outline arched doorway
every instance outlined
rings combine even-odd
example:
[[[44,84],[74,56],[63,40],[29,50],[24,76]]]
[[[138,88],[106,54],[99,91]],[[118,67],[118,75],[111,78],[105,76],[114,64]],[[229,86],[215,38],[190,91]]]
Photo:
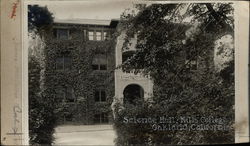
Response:
[[[142,87],[136,84],[129,84],[131,85],[127,85],[124,90],[123,93],[124,98],[123,100],[125,105],[127,104],[131,104],[136,105],[136,103],[143,100],[144,96],[144,91]]]

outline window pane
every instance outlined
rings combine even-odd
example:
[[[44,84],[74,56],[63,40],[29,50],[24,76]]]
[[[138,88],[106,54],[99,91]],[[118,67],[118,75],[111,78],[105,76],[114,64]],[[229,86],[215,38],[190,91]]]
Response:
[[[65,113],[65,121],[73,121],[73,115],[68,113]]]
[[[99,124],[100,123],[108,123],[108,114],[106,113],[98,113],[100,114],[95,114],[94,117],[94,122]]]
[[[94,64],[92,66],[93,71],[94,70],[99,70],[99,69],[98,65]]]
[[[89,36],[89,40],[94,40],[93,36]]]
[[[106,101],[106,92],[105,91],[101,91],[101,101]]]
[[[105,65],[100,65],[100,70],[107,70],[107,66]]]
[[[63,70],[64,65],[64,61],[63,57],[60,57],[56,59],[56,70]]]
[[[99,91],[95,91],[95,101],[98,102],[100,101],[100,92]]]
[[[96,40],[101,40],[101,32],[96,32]]]
[[[106,113],[104,113],[104,118],[103,123],[108,123],[108,114]]]
[[[94,32],[93,31],[89,31],[88,34],[89,41],[90,40],[94,40]]]
[[[108,114],[106,113],[101,113],[100,115],[100,119],[101,123],[108,123]]]
[[[73,92],[73,88],[71,87],[67,87],[66,90],[66,96],[67,102],[74,102],[75,100],[74,99]]]
[[[94,123],[100,123],[101,119],[100,118],[100,114],[95,114],[94,117]]]
[[[103,39],[106,40],[107,40],[107,32],[103,32]]]
[[[57,38],[60,39],[68,39],[68,30],[66,29],[57,29]]]
[[[72,65],[72,61],[71,57],[65,57],[64,60],[64,69],[69,69],[67,70],[71,69]]]

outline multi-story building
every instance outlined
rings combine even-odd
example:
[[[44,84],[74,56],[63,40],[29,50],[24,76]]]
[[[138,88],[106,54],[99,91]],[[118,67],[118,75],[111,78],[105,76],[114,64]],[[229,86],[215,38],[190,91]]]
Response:
[[[114,99],[120,99],[124,104],[129,103],[133,103],[136,98],[147,99],[153,94],[153,83],[150,77],[145,77],[139,73],[135,74],[133,71],[129,72],[125,72],[120,68],[116,68],[120,65],[135,53],[136,37],[131,40],[129,49],[123,49],[123,46],[125,31],[121,31],[117,32],[119,20],[96,20],[84,19],[76,20],[55,20],[51,33],[47,35],[46,39],[45,60],[46,58],[45,69],[45,87],[50,88],[52,94],[59,100],[58,104],[62,104],[61,109],[57,112],[61,113],[60,119],[61,123],[97,124],[106,123],[112,123],[113,117],[111,106]],[[184,64],[189,61],[191,71],[192,70],[196,70],[198,66],[201,69],[206,67],[213,57],[209,57],[210,61],[206,57],[204,62],[201,60],[205,58],[199,58],[198,55],[190,60],[187,52],[179,56],[180,63]],[[213,50],[209,56],[213,56]]]
[[[47,35],[46,39],[45,60],[46,58],[45,69],[45,86],[51,89],[51,91],[59,102],[58,104],[62,104],[59,114],[60,123],[91,124],[112,123],[113,116],[111,106],[114,97],[121,99],[124,97],[124,101],[130,101],[137,96],[147,98],[152,90],[152,83],[149,79],[138,74],[124,72],[120,69],[116,69],[126,58],[131,52],[135,51],[134,45],[130,50],[123,51],[122,46],[124,39],[122,34],[118,36],[116,32],[118,23],[118,20],[98,20],[82,19],[80,20],[55,20],[51,33]],[[136,39],[132,42],[135,43]]]
[[[53,30],[46,38],[46,47],[45,52],[46,64],[45,75],[46,77],[45,84],[57,98],[55,99],[64,99],[58,104],[63,104],[60,110],[61,115],[59,120],[63,123],[76,123],[83,124],[106,123],[112,122],[112,117],[110,105],[114,96],[114,87],[115,51],[115,43],[114,34],[118,21],[114,20],[109,21],[103,20],[92,20],[87,19],[83,20],[55,20],[53,26]]]

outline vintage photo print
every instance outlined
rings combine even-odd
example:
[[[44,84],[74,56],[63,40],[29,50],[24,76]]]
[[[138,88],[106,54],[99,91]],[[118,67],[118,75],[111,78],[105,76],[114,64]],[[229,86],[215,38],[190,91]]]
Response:
[[[88,1],[28,1],[24,4],[27,29],[23,35],[27,38],[27,64],[28,98],[27,102],[28,114],[28,141],[30,145],[43,144],[66,145],[115,145],[119,146],[136,145],[167,145],[226,144],[235,143],[236,139],[237,127],[235,115],[236,108],[236,89],[238,89],[237,77],[237,55],[239,43],[237,33],[238,18],[236,14],[237,3],[233,1],[211,1],[207,2],[187,1],[162,1],[158,2],[140,1],[106,1],[102,0]]]
[[[123,1],[124,2],[100,3],[90,2],[62,5],[55,3],[43,5],[28,5],[29,59],[29,131],[31,143],[80,144],[126,145],[137,144],[145,145],[178,144],[203,144],[234,143],[234,108],[235,94],[234,77],[235,73],[234,16],[234,6],[232,2],[188,3],[134,3]]]

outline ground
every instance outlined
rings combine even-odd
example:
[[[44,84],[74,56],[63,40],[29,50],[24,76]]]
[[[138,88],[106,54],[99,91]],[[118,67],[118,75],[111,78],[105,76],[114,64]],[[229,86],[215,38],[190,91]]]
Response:
[[[55,130],[55,145],[114,145],[115,133],[115,132],[113,129],[112,125],[76,125],[78,126],[72,125],[60,125],[62,126],[58,126]]]

